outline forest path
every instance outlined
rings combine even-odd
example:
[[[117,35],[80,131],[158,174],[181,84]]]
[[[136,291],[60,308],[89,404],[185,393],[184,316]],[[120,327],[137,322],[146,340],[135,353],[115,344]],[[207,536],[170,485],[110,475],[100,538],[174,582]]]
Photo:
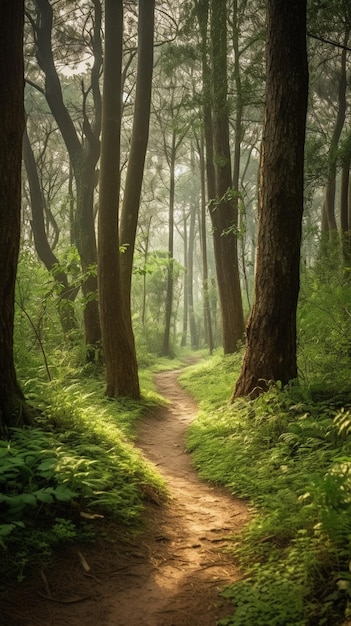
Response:
[[[157,373],[156,382],[158,391],[170,401],[170,406],[160,408],[145,418],[141,423],[136,444],[165,478],[171,498],[166,505],[150,504],[148,512],[148,529],[142,537],[125,546],[113,543],[83,552],[91,569],[85,573],[79,553],[64,555],[45,573],[53,598],[61,598],[60,602],[45,599],[45,581],[39,579],[25,586],[8,615],[11,621],[0,626],[104,626],[215,626],[219,618],[230,613],[230,607],[219,594],[226,584],[237,579],[239,575],[234,559],[224,551],[230,537],[241,530],[249,515],[245,503],[232,497],[228,492],[199,479],[184,445],[185,431],[196,415],[197,406],[190,396],[178,383],[179,370]]]

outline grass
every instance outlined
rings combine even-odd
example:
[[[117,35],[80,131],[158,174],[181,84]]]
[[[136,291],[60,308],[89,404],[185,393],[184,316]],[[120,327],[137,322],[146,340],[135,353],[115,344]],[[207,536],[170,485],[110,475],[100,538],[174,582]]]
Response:
[[[200,414],[189,430],[187,444],[200,475],[206,479],[225,486],[234,494],[247,500],[254,508],[253,519],[245,531],[239,548],[233,548],[246,574],[245,579],[228,588],[225,593],[232,600],[235,610],[221,625],[246,626],[258,625],[273,626],[337,625],[348,614],[351,597],[351,577],[348,569],[351,558],[351,499],[349,495],[351,484],[351,394],[324,393],[297,386],[281,390],[274,387],[254,401],[236,400],[232,405],[229,401],[242,358],[238,357],[215,357],[189,369],[181,377],[182,382],[200,402]]]

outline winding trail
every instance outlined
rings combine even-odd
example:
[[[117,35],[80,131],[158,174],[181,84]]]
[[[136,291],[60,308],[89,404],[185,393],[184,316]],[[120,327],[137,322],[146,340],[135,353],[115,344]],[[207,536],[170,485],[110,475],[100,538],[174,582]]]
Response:
[[[11,610],[5,623],[0,622],[0,626],[91,626],[215,626],[218,619],[230,613],[231,609],[219,593],[227,583],[238,579],[239,573],[233,558],[224,551],[233,536],[242,529],[249,516],[245,503],[232,497],[228,492],[202,481],[191,465],[191,457],[185,450],[184,440],[187,427],[196,415],[197,406],[188,393],[177,382],[179,370],[158,373],[156,380],[158,391],[171,401],[169,407],[162,407],[142,421],[136,444],[165,478],[170,494],[170,501],[161,507],[154,501],[147,509],[148,528],[145,535],[127,545],[102,542],[101,547],[84,551],[89,571],[84,571],[81,552],[63,554],[46,573],[49,586],[53,591],[53,598],[61,598],[58,602],[44,598],[43,580],[37,579],[26,585],[17,597],[9,600]]]
[[[116,593],[109,617],[108,625],[183,626],[215,626],[218,617],[228,611],[218,593],[227,583],[238,578],[238,571],[232,558],[222,551],[228,544],[228,538],[240,530],[249,515],[243,502],[233,498],[226,492],[199,479],[191,464],[191,456],[185,452],[184,440],[186,429],[196,415],[197,406],[190,396],[177,382],[178,370],[158,374],[156,380],[158,391],[172,402],[170,406],[161,410],[159,415],[150,416],[142,422],[137,443],[147,458],[154,463],[166,480],[171,496],[171,501],[161,516],[156,512],[158,520],[156,534],[150,541],[150,561],[146,569],[144,562],[136,567],[132,590],[122,589]]]

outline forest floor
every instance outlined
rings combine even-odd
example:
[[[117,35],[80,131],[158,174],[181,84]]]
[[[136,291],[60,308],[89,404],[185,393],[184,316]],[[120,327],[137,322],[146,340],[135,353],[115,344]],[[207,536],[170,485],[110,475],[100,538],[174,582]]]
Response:
[[[185,431],[197,412],[196,404],[177,381],[179,370],[156,374],[157,390],[170,401],[169,405],[158,409],[141,421],[136,444],[165,478],[171,497],[166,504],[159,505],[152,496],[146,512],[147,529],[143,534],[125,541],[108,542],[104,538],[92,547],[73,547],[57,555],[50,565],[8,592],[0,610],[0,626],[215,626],[218,619],[232,612],[232,606],[220,596],[220,591],[229,583],[238,579],[240,574],[233,558],[225,549],[250,517],[245,503],[232,497],[228,492],[199,479],[191,464],[191,457],[185,450]],[[115,530],[105,525],[101,527],[107,536]]]

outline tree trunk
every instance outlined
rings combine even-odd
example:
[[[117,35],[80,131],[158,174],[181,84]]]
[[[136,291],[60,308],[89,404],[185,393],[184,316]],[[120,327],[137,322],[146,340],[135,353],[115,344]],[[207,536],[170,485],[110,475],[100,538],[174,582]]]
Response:
[[[127,308],[127,314],[130,315],[130,300],[134,251],[145,159],[148,141],[151,99],[153,64],[154,16],[154,0],[139,0],[138,39],[138,59],[137,76],[132,135],[123,200],[120,224],[120,244],[127,247],[121,258],[121,271],[123,295],[124,302]]]
[[[15,286],[20,237],[22,138],[25,124],[24,109],[23,31],[24,15],[24,2],[19,1],[2,3],[0,30],[0,79],[2,87],[0,102],[0,254],[0,299],[1,305],[0,328],[0,436],[6,436],[8,428],[24,426],[31,423],[30,413],[17,381],[14,363],[13,346],[14,312]]]
[[[188,266],[188,244],[187,221],[188,215],[186,215],[185,207],[183,207],[183,254],[184,264],[185,272],[184,270],[183,289],[183,325],[181,341],[181,347],[185,347],[187,343],[188,327]]]
[[[191,205],[190,208],[189,243],[188,246],[187,271],[188,277],[187,283],[188,295],[188,305],[189,319],[190,335],[191,347],[196,350],[199,346],[198,335],[195,316],[194,303],[194,290],[193,286],[194,278],[193,280],[194,270],[194,249],[195,231],[196,209],[195,205]]]
[[[209,295],[209,281],[208,270],[207,247],[206,209],[206,196],[205,173],[204,144],[203,135],[198,145],[200,158],[200,173],[201,195],[200,220],[200,237],[202,261],[202,280],[203,298],[204,320],[205,338],[207,342],[210,354],[213,353],[214,346],[211,315]]]
[[[213,227],[214,245],[218,286],[221,305],[222,318],[223,346],[225,354],[235,352],[238,348],[238,343],[244,339],[244,321],[238,264],[237,243],[238,212],[237,195],[232,189],[232,182],[229,137],[229,123],[227,93],[227,23],[226,0],[213,0],[212,5],[211,30],[212,52],[213,92],[213,137],[216,191],[215,201],[210,205],[210,213]]]
[[[255,299],[248,323],[246,349],[241,371],[233,396],[255,396],[267,389],[270,381],[280,381],[284,385],[297,377],[296,334],[296,311],[299,288],[299,273],[303,195],[304,146],[308,89],[308,74],[306,44],[306,0],[267,0],[266,88],[265,120],[262,149],[259,196],[259,224],[255,286]]]
[[[53,252],[48,242],[44,219],[44,200],[38,176],[37,167],[26,129],[25,128],[23,139],[23,156],[27,174],[30,192],[32,219],[31,223],[36,251],[39,258],[45,266],[47,270],[51,273],[59,288],[58,296],[59,298],[58,311],[63,331],[68,338],[70,333],[78,327],[77,321],[75,315],[73,303],[77,293],[77,289],[70,287],[65,272],[59,267],[59,261]]]
[[[325,194],[325,208],[326,220],[328,227],[328,237],[333,249],[336,243],[337,225],[335,215],[335,199],[336,185],[337,163],[337,154],[338,146],[342,130],[345,122],[346,110],[346,100],[347,78],[346,68],[347,50],[344,48],[341,53],[341,63],[338,96],[338,106],[337,115],[330,145],[329,152],[327,182]],[[350,32],[346,31],[344,38],[344,45],[347,46]]]
[[[211,92],[212,76],[209,64],[208,44],[207,35],[209,4],[209,0],[197,0],[195,7],[201,38],[201,58],[202,68],[203,102],[202,111],[204,131],[204,137],[202,137],[199,146],[201,181],[201,237],[203,276],[204,310],[204,316],[205,334],[208,342],[210,354],[213,352],[214,344],[211,315],[210,296],[210,287],[208,275],[207,249],[206,228],[206,180],[207,182],[207,197],[209,201],[215,198],[215,174],[213,152],[213,130],[211,104]]]
[[[351,180],[350,178],[351,158],[351,135],[350,133],[347,139],[346,152],[343,159],[341,174],[340,197],[340,224],[343,259],[346,267],[350,267],[351,257],[351,252],[350,237],[351,225],[349,220],[350,216],[351,208],[349,205],[350,198],[349,197],[350,184]]]
[[[51,38],[53,17],[53,10],[48,0],[35,0],[39,10],[39,21],[36,31],[37,57],[38,63],[45,75],[45,96],[51,111],[58,125],[67,148],[73,168],[76,183],[77,197],[77,206],[75,220],[74,238],[79,252],[83,272],[85,278],[82,284],[83,295],[85,299],[84,314],[85,337],[88,361],[100,360],[100,348],[101,336],[97,298],[96,257],[96,243],[93,206],[95,171],[96,164],[99,158],[100,150],[99,138],[100,132],[100,107],[99,76],[102,61],[100,36],[101,14],[100,2],[94,0],[95,14],[94,45],[95,57],[91,75],[92,81],[92,88],[96,112],[94,125],[90,124],[83,110],[83,128],[86,139],[81,143],[73,122],[63,100],[60,82],[54,63]]]
[[[123,0],[105,0],[105,42],[103,92],[102,139],[101,150],[100,193],[99,203],[98,256],[99,300],[103,347],[106,369],[107,388],[106,392],[109,397],[127,396],[137,400],[140,396],[138,373],[133,333],[131,331],[131,326],[125,316],[121,280],[118,223],[118,203],[120,187],[120,137],[121,115],[121,79],[123,24]]]
[[[175,130],[173,130],[171,152],[169,160],[170,170],[169,210],[168,241],[168,253],[167,276],[166,306],[165,309],[165,326],[163,342],[162,355],[166,357],[171,357],[170,335],[173,303],[174,273],[174,211],[175,189],[175,167],[176,145],[176,137]]]

